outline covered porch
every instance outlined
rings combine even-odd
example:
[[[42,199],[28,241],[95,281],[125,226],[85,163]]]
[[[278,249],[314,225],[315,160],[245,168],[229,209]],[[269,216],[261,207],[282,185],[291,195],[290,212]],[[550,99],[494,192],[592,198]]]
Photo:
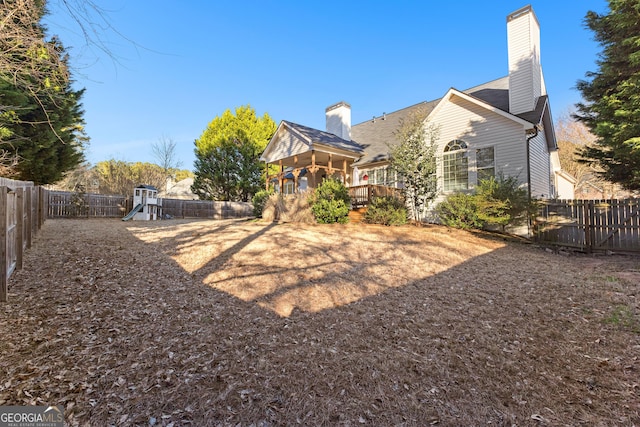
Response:
[[[326,178],[338,179],[348,187],[352,184],[353,163],[363,155],[363,147],[353,141],[342,138],[331,133],[288,122],[282,121],[261,157],[265,164],[266,188],[273,186],[277,192],[292,194],[314,188]]]
[[[345,186],[350,187],[352,180],[352,164],[355,159],[342,155],[313,150],[308,152],[281,159],[271,163],[265,162],[266,183],[267,189],[272,185],[278,193],[292,194],[314,188],[325,179],[332,178],[341,181]],[[273,174],[273,169],[270,165],[277,165],[277,172]]]

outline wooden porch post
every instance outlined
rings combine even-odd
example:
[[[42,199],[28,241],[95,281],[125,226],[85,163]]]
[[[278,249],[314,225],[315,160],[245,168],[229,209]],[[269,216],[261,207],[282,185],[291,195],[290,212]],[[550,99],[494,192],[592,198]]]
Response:
[[[298,194],[298,180],[300,172],[300,170],[296,169],[295,168],[292,172],[294,179],[294,193]]]
[[[312,160],[312,165],[311,169],[313,180],[313,188],[317,188],[316,175],[317,170],[316,165],[316,161],[315,150],[312,150],[312,156],[311,154]]]
[[[328,168],[327,173],[328,177],[331,177],[333,173],[332,160],[332,155],[333,154],[329,153],[328,158]]]
[[[279,173],[278,177],[279,187],[279,191],[282,195],[283,192],[284,174],[283,172],[284,170],[282,159],[280,159],[279,162]]]
[[[344,159],[343,160],[343,182],[346,187],[348,184],[347,166],[347,162],[346,158]]]
[[[269,167],[268,162],[265,161],[265,190],[268,191],[269,189]]]
[[[298,194],[298,177],[300,172],[298,169],[298,157],[296,154],[294,157],[294,169],[292,173],[294,178],[294,194]]]

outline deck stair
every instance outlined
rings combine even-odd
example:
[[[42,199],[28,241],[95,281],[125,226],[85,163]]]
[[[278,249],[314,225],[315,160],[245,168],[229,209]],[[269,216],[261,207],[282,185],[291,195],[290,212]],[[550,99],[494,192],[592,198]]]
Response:
[[[364,215],[367,210],[367,207],[359,207],[361,208],[357,208],[350,210],[348,215],[349,217],[349,222],[353,224],[357,224],[365,222],[364,221]]]

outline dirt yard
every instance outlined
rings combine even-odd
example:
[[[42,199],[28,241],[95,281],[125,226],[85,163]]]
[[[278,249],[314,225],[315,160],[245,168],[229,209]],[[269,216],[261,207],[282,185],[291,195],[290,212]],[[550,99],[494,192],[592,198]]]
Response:
[[[476,426],[625,426],[640,425],[640,257],[555,254],[537,246],[433,226],[389,228],[359,224],[330,226],[266,223],[250,221],[177,220],[127,223],[116,220],[48,220],[25,257],[25,268],[11,277],[8,304],[0,304],[0,405],[63,405],[69,426],[319,426]]]

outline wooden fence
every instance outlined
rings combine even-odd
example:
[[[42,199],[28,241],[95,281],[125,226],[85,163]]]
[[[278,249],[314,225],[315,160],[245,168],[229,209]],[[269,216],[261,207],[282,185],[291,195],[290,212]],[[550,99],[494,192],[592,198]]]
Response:
[[[49,191],[48,196],[48,218],[122,218],[133,208],[132,198],[127,196],[112,196],[92,194],[79,194],[71,192],[57,191]],[[253,207],[251,203],[190,200],[170,199],[162,198],[161,217],[180,218],[207,218],[218,219],[248,217],[253,215]]]
[[[534,228],[535,237],[538,242],[576,248],[587,252],[596,251],[611,251],[640,252],[640,199],[633,199],[619,200],[549,200],[542,203]]]
[[[8,281],[13,272],[23,267],[23,255],[25,250],[31,247],[33,235],[40,229],[45,220],[46,212],[44,205],[46,197],[46,190],[38,186],[34,186],[32,182],[10,180],[5,178],[0,178],[0,302],[8,302]]]
[[[131,209],[131,198],[126,196],[101,195],[97,194],[80,194],[71,192],[59,191],[49,191],[48,196],[48,218],[120,218],[126,215]]]
[[[248,217],[253,216],[253,207],[252,203],[238,202],[206,201],[196,200],[162,199],[162,215],[177,218],[208,218],[219,219]]]

